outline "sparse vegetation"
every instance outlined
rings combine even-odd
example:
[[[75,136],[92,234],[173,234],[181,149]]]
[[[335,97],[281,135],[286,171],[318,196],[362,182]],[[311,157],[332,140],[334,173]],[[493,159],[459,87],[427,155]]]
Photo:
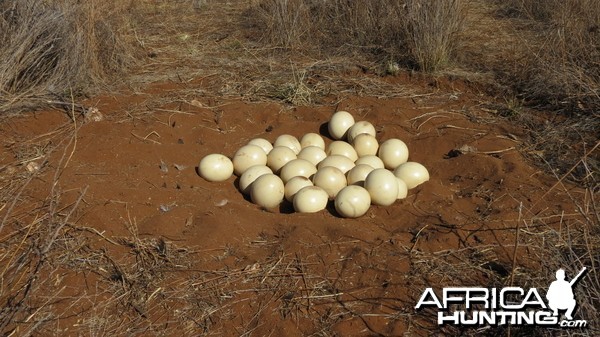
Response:
[[[414,65],[423,71],[430,72],[441,69],[449,63],[458,31],[461,26],[463,13],[461,0],[431,2],[418,0],[405,2],[392,0],[360,1],[329,0],[323,1],[285,0],[268,0],[260,2],[256,9],[258,13],[256,23],[264,28],[264,35],[269,42],[283,47],[320,50],[324,53],[332,52],[345,53],[349,50],[377,55],[381,58],[392,56],[405,65]]]
[[[267,42],[284,47],[296,48],[319,53],[342,53],[349,55],[357,51],[373,53],[380,53],[384,51],[391,53],[397,53],[406,48],[402,37],[403,23],[401,19],[402,8],[399,2],[391,0],[361,1],[329,0],[325,1],[285,0],[262,0],[252,11],[257,12],[255,24],[263,29],[263,35]]]
[[[274,97],[282,100],[285,102],[295,105],[309,105],[312,100],[313,90],[307,85],[305,81],[306,73],[304,72],[298,74],[294,72],[293,75],[293,82],[288,82],[275,89]]]
[[[538,105],[557,109],[568,114],[579,112],[592,113],[600,108],[600,6],[593,0],[578,1],[574,0],[564,1],[553,0],[535,1],[518,1],[514,0],[502,3],[504,14],[516,20],[527,20],[530,24],[526,34],[522,35],[521,48],[528,48],[528,58],[525,62],[525,68],[517,67],[504,81],[512,81],[514,89]]]
[[[265,36],[271,43],[287,47],[301,47],[302,42],[306,41],[312,34],[314,30],[309,4],[303,0],[265,0],[260,3],[258,7],[260,15],[260,21],[264,22],[264,27],[266,25]]]
[[[399,1],[381,0],[365,2],[350,2],[339,0],[316,1],[288,0],[259,1],[256,24],[262,26],[266,40],[275,45],[308,51],[316,49],[322,53],[357,53],[377,58],[382,63],[391,56],[401,64],[428,72],[440,71],[450,66],[468,71],[479,71],[481,67],[470,68],[472,64],[481,61],[462,55],[465,64],[452,62],[455,46],[465,40],[475,39],[482,43],[493,43],[493,41],[479,41],[479,37],[460,34],[467,13],[465,6],[499,6],[496,12],[507,20],[514,20],[516,29],[512,33],[513,53],[496,56],[509,58],[481,66],[496,73],[498,79],[517,95],[526,98],[530,106],[541,106],[566,111],[577,111],[590,112],[598,110],[600,102],[600,41],[600,10],[593,0],[579,1],[517,1],[501,2],[497,5],[490,1]]]
[[[484,73],[494,81],[478,106],[490,108],[488,124],[509,122],[521,125],[525,135],[501,134],[499,140],[511,139],[524,155],[537,162],[543,170],[555,177],[546,193],[560,192],[574,210],[553,209],[555,204],[519,209],[519,218],[503,218],[489,227],[483,227],[496,207],[493,193],[484,191],[485,208],[480,214],[461,214],[470,225],[448,223],[440,214],[424,214],[415,202],[413,213],[435,220],[416,231],[390,232],[388,237],[341,237],[336,241],[301,242],[287,230],[296,224],[284,224],[275,231],[215,249],[181,246],[178,242],[141,235],[127,201],[106,200],[106,204],[121,203],[122,237],[86,226],[81,210],[93,197],[85,188],[62,190],[60,178],[72,157],[81,125],[72,121],[30,142],[16,137],[4,141],[0,153],[15,151],[13,163],[0,163],[0,335],[224,335],[260,335],[265,316],[274,315],[307,334],[330,336],[335,325],[354,321],[368,332],[368,319],[402,322],[409,333],[499,336],[510,332],[503,328],[478,330],[465,327],[438,327],[431,312],[416,313],[411,309],[424,286],[444,283],[498,287],[514,284],[545,289],[557,268],[567,268],[569,277],[585,265],[591,270],[578,287],[579,316],[589,319],[587,330],[512,329],[511,335],[553,335],[594,336],[600,334],[600,279],[600,211],[598,202],[600,162],[600,9],[595,0],[459,0],[437,1],[415,0],[253,0],[250,6],[246,2],[146,1],[0,0],[0,113],[26,110],[94,91],[121,77],[138,76],[130,89],[148,98],[123,114],[138,124],[164,123],[175,132],[181,123],[177,116],[209,111],[207,119],[218,126],[207,131],[222,135],[238,130],[223,112],[221,99],[272,100],[285,104],[277,114],[286,115],[285,105],[313,105],[329,94],[337,105],[346,95],[384,97],[410,96],[413,103],[424,97],[384,77],[423,72],[423,78],[464,75],[469,81]],[[474,20],[504,24],[490,29],[506,35],[478,36],[478,29],[465,28],[470,8],[484,8]],[[425,112],[414,128],[421,136],[432,122],[452,120],[464,111]],[[183,94],[144,92],[142,86],[157,80],[179,84]],[[420,244],[432,237],[440,242],[451,236],[458,238],[460,248],[422,250]],[[217,5],[228,15],[216,28],[199,20],[200,14],[214,10]],[[166,143],[170,135],[150,129],[132,141],[150,142],[149,135]],[[138,43],[149,52],[141,67],[131,71]],[[283,122],[246,116],[250,124],[265,124],[266,133]],[[509,239],[483,243],[477,236],[484,231]],[[482,153],[503,171],[500,153]],[[454,122],[437,133],[453,129],[481,133]],[[466,203],[475,195],[445,193]],[[482,53],[466,53],[464,48],[486,45]],[[180,109],[196,99],[192,113]],[[144,24],[131,29],[136,14]],[[107,172],[90,170],[80,174],[101,175]],[[72,290],[74,282],[85,283],[85,288]],[[68,321],[68,332],[54,329]],[[511,254],[510,238],[514,238],[515,259]],[[499,199],[512,197],[507,189]],[[187,188],[177,180],[177,191]],[[27,172],[28,163],[40,163]],[[173,115],[158,115],[159,110]]]
[[[0,111],[11,110],[46,105],[47,100],[66,101],[72,94],[80,95],[101,85],[105,85],[130,65],[133,60],[131,43],[128,39],[128,31],[127,2],[111,3],[96,0],[81,2],[65,0],[42,1],[26,0],[8,0],[0,2],[0,60]]]
[[[463,4],[461,0],[436,1],[416,0],[408,0],[405,5],[406,9],[406,29],[407,42],[409,46],[410,53],[421,70],[428,72],[433,72],[444,68],[450,61],[453,49],[457,42],[456,40],[464,18]]]

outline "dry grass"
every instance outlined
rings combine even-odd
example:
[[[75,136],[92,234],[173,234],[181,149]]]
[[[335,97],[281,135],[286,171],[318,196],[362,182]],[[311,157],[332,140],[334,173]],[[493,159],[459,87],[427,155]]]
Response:
[[[407,64],[406,56],[408,52],[404,36],[404,14],[401,2],[390,0],[364,1],[330,0],[325,1],[267,0],[258,2],[250,10],[253,26],[258,27],[264,43],[277,48],[281,48],[324,59],[337,55],[354,62],[374,62],[378,64],[374,69],[377,73],[385,73],[385,63],[400,63]]]
[[[256,5],[256,25],[261,26],[267,41],[277,46],[307,50],[316,50],[326,53],[334,52],[348,55],[348,51],[369,54],[377,58],[407,65],[414,65],[425,72],[432,72],[444,68],[450,61],[457,34],[463,19],[462,1],[458,0],[440,2],[379,0],[375,1],[350,1],[338,0],[316,1],[288,0],[265,0]]]
[[[510,95],[518,97],[528,106],[558,111],[570,116],[582,113],[588,114],[596,112],[600,104],[599,90],[600,86],[600,10],[595,1],[559,1],[555,0],[533,1],[511,0],[513,1],[473,1],[471,17],[474,28],[465,33],[462,40],[473,42],[463,49],[462,66],[467,69],[492,72],[503,87],[511,91]]]
[[[412,57],[421,70],[427,72],[434,72],[443,68],[448,65],[460,30],[463,22],[465,13],[463,8],[463,4],[461,0],[438,1],[408,0],[406,3],[406,22],[407,40]]]
[[[474,0],[468,2],[465,28],[461,33],[457,64],[468,72],[479,72],[486,81],[480,87],[498,99],[493,110],[499,115],[525,127],[529,136],[527,153],[532,154],[533,161],[546,171],[549,167],[563,175],[579,162],[576,169],[572,170],[569,179],[585,186],[586,169],[579,160],[585,155],[592,174],[597,174],[600,163],[599,151],[586,155],[587,151],[594,146],[600,136],[600,116],[597,111],[600,101],[598,96],[600,60],[598,37],[594,27],[600,24],[598,6],[588,1],[510,1]]]
[[[512,75],[523,80],[522,89],[527,97],[537,100],[539,103],[557,107],[567,112],[580,111],[586,112],[597,111],[600,107],[600,8],[594,0],[574,1],[543,0],[534,2],[522,1],[510,1],[506,4],[512,11],[515,17],[530,20],[534,25],[535,33],[532,37],[538,41],[525,40],[525,44],[532,44],[530,68],[524,70],[522,76],[518,73]]]
[[[600,152],[597,147],[600,125],[600,119],[593,115],[584,115],[577,118],[558,118],[550,123],[545,122],[524,112],[515,118],[529,129],[529,139],[526,154],[545,171],[561,174],[567,174],[568,180],[584,187],[590,188],[597,193],[600,189],[598,181],[600,169]]]
[[[38,203],[21,194],[1,195],[8,208],[0,210],[3,219],[0,223],[0,301],[1,305],[0,332],[7,335],[62,335],[66,333],[93,336],[120,335],[184,335],[263,334],[270,329],[265,322],[290,322],[306,335],[329,335],[338,326],[353,322],[373,334],[386,334],[370,326],[370,320],[403,325],[409,332],[417,334],[436,333],[470,336],[500,336],[509,333],[506,327],[485,329],[436,325],[436,313],[428,310],[416,312],[412,309],[425,287],[468,285],[499,288],[510,284],[546,290],[557,268],[565,268],[570,277],[585,265],[590,271],[575,290],[579,305],[576,315],[589,321],[587,330],[559,331],[541,327],[511,327],[511,335],[551,336],[561,332],[569,335],[592,336],[599,334],[600,283],[597,271],[600,260],[600,221],[596,194],[591,187],[583,196],[569,194],[579,212],[562,216],[553,210],[539,211],[535,205],[522,209],[519,219],[505,219],[508,231],[520,231],[513,246],[496,242],[464,244],[460,249],[433,250],[422,244],[430,232],[451,230],[458,235],[475,235],[479,229],[455,228],[430,226],[415,233],[412,242],[400,242],[383,238],[370,241],[341,237],[337,241],[297,243],[293,233],[262,234],[238,245],[206,250],[195,247],[181,247],[164,239],[140,237],[135,219],[130,217],[127,203],[123,207],[123,225],[127,230],[127,236],[107,236],[76,221],[78,205],[84,200],[85,188],[66,199],[57,183],[61,168],[68,164],[74,138],[70,130],[61,134],[56,145],[44,153],[44,157],[64,148],[62,159],[54,176],[55,186],[46,199]],[[24,190],[35,175],[24,174],[20,182]],[[396,269],[404,263],[410,267],[410,274]],[[563,177],[558,177],[554,189],[561,189]],[[294,250],[283,248],[294,241]],[[248,255],[260,258],[248,262]],[[223,260],[237,261],[226,266]]]
[[[398,41],[402,30],[402,21],[398,19],[401,8],[399,2],[390,0],[384,0],[361,2],[338,0],[316,1],[294,0],[266,0],[259,2],[252,10],[256,15],[254,24],[263,29],[263,35],[269,43],[284,47],[300,48],[304,50],[322,50],[329,51],[339,48],[349,49],[364,48],[370,49],[374,48],[391,47],[394,42]]]
[[[79,95],[107,83],[126,68],[132,61],[132,44],[128,37],[127,27],[130,23],[127,14],[128,2],[121,2],[117,5],[98,1],[79,2],[67,0],[56,0],[43,2],[31,0],[0,1],[0,43],[3,47],[0,52],[0,111],[15,110],[46,105],[48,100],[64,101],[73,93]]]
[[[167,334],[192,335],[259,334],[268,314],[302,327],[305,334],[329,336],[336,325],[355,320],[369,332],[368,319],[375,317],[390,323],[404,321],[410,332],[439,332],[468,335],[505,335],[506,329],[479,330],[436,326],[431,312],[415,313],[412,308],[425,286],[435,286],[451,278],[453,285],[505,286],[512,279],[515,285],[545,289],[557,267],[567,268],[569,276],[585,265],[592,270],[576,288],[580,307],[576,315],[589,319],[589,331],[569,331],[565,334],[597,336],[600,289],[597,271],[600,260],[597,163],[586,147],[578,156],[577,179],[588,188],[586,196],[572,198],[581,216],[548,223],[538,209],[524,210],[520,225],[516,251],[546,265],[536,265],[520,258],[515,261],[497,244],[471,246],[456,250],[432,251],[418,250],[418,243],[427,231],[415,233],[414,245],[405,246],[384,241],[368,242],[354,240],[303,245],[306,255],[282,252],[284,236],[262,236],[242,245],[207,252],[193,247],[179,247],[165,240],[139,238],[134,218],[123,224],[130,231],[127,237],[108,237],[73,220],[85,190],[67,202],[58,188],[38,203],[22,193],[37,176],[27,173],[8,175],[1,180],[0,221],[0,335],[62,335],[55,327],[76,315],[78,320],[68,333],[93,336]],[[336,95],[407,95],[405,90],[357,72],[351,56],[329,57],[324,60],[292,64],[287,57],[314,49],[306,41],[320,41],[317,48],[346,49],[405,64],[415,62],[404,34],[407,22],[396,18],[408,15],[398,1],[268,1],[263,1],[262,16],[277,8],[265,39],[293,51],[276,58],[281,49],[256,47],[235,35],[236,25],[224,25],[235,38],[229,40],[218,32],[190,33],[197,20],[217,20],[210,11],[195,13],[181,10],[183,2],[159,2],[145,19],[160,21],[155,33],[138,36],[148,50],[159,55],[145,70],[151,81],[164,74],[155,69],[171,69],[183,62],[189,64],[202,60],[204,68],[171,76],[182,83],[194,77],[220,76],[214,80],[214,92],[184,86],[177,99],[185,102],[203,95],[252,99],[278,99],[294,104],[316,104],[321,93],[332,92]],[[56,57],[79,49],[68,44],[46,55],[42,41],[26,45],[32,53],[23,60],[57,60],[56,68],[52,62],[34,63],[44,76],[39,78],[19,77],[8,81],[14,89],[24,88],[22,92],[2,96],[2,106],[23,107],[48,95],[49,83],[59,86],[58,95],[77,90],[81,73],[63,74],[66,66],[94,61],[93,53],[76,60]],[[544,125],[537,133],[531,150],[546,150],[548,137],[565,139],[554,148],[557,154],[544,156],[550,172],[564,165],[555,160],[570,151],[570,144],[597,131],[592,122],[584,122],[562,133],[552,125]],[[19,168],[34,159],[43,163],[45,156],[70,142],[72,135],[48,135],[52,140],[14,145]],[[90,76],[100,78],[121,66],[118,48],[106,50]],[[73,295],[61,288],[64,274],[91,285]],[[41,20],[38,33],[59,41],[66,28],[48,31],[50,21]],[[301,29],[307,13],[330,30]],[[534,331],[512,331],[513,335],[551,335],[558,332],[537,327]],[[452,56],[451,48],[441,52],[430,64],[448,64]],[[245,265],[242,250],[252,250],[264,258]],[[399,261],[409,261],[411,274],[389,268]],[[571,95],[587,108],[593,101],[593,96]],[[230,257],[240,262],[233,267],[225,267],[218,261]],[[386,292],[407,293],[406,297],[389,298]],[[146,105],[163,105],[166,94]],[[102,60],[118,61],[107,67],[100,66]],[[8,11],[3,13],[2,24],[7,25]],[[21,1],[41,10],[42,5]],[[107,251],[98,241],[116,249]],[[107,37],[91,28],[88,33]],[[376,68],[376,63],[366,63],[370,69]],[[23,33],[26,41],[34,33]],[[8,168],[0,167],[1,178]],[[293,6],[305,6],[295,13]],[[534,20],[547,20],[547,15]],[[18,62],[11,67],[24,67]]]
[[[57,142],[39,152],[35,158],[30,158],[18,165],[35,160],[41,163],[39,170],[24,171],[25,165],[18,167],[25,173],[18,173],[6,176],[2,175],[0,181],[7,189],[3,188],[0,197],[4,205],[0,211],[0,291],[0,330],[3,334],[10,335],[16,332],[21,335],[30,335],[52,317],[52,313],[47,311],[48,302],[44,297],[43,287],[49,283],[45,276],[49,266],[60,251],[62,236],[65,228],[72,218],[85,194],[85,188],[82,189],[74,201],[65,206],[61,201],[61,191],[57,184],[59,173],[68,163],[70,155],[76,141],[76,133],[58,131],[59,135],[53,134],[45,135],[51,138],[57,137]],[[52,152],[64,151],[58,163],[59,168],[54,175],[54,181],[46,199],[39,201],[32,201],[27,191],[30,185],[42,171],[46,170],[47,160]],[[45,138],[43,134],[40,138]]]
[[[342,54],[356,58],[367,57],[383,64],[390,61],[427,72],[438,72],[452,66],[475,72],[485,69],[496,74],[498,80],[513,91],[512,95],[520,97],[529,105],[549,107],[571,113],[575,111],[596,112],[600,104],[600,45],[600,10],[593,0],[579,1],[546,0],[537,2],[516,0],[495,4],[491,1],[423,1],[419,0],[401,1],[384,0],[360,2],[338,0],[316,1],[290,0],[259,0],[252,13],[253,24],[261,29],[265,41],[272,45],[318,55]],[[488,7],[497,6],[496,11],[485,15],[497,16],[496,21],[485,18],[474,18],[488,23],[491,36],[481,37],[479,30],[471,30],[467,35],[462,30],[469,7]],[[493,53],[472,59],[476,51],[462,49],[463,55],[455,55],[456,46],[472,40],[478,42],[468,48],[477,49],[485,45],[495,45],[496,50],[507,49],[503,54]],[[463,63],[455,62],[459,58]]]
[[[557,214],[550,210],[540,210],[537,202],[527,208],[520,201],[515,200],[519,208],[519,216],[515,219],[507,219],[502,221],[511,225],[505,229],[512,231],[513,244],[493,244],[468,246],[462,249],[452,249],[430,252],[420,251],[414,247],[410,248],[413,275],[408,277],[411,285],[410,294],[416,301],[425,287],[435,284],[434,290],[444,286],[469,285],[499,288],[513,286],[525,288],[537,288],[542,296],[555,277],[555,271],[562,268],[566,270],[568,280],[575,276],[584,266],[589,270],[573,290],[578,304],[576,311],[576,319],[587,320],[587,328],[571,330],[551,327],[517,326],[501,326],[482,328],[447,326],[436,326],[437,311],[426,309],[420,312],[414,323],[421,331],[440,332],[451,335],[476,336],[482,335],[487,336],[596,336],[600,331],[600,277],[598,270],[600,259],[600,218],[598,208],[597,191],[590,187],[581,195],[575,195],[562,183],[566,176],[556,177],[557,181],[547,192],[559,188],[570,197],[578,212],[571,214]],[[435,230],[430,228],[417,234],[426,237],[428,231]],[[594,180],[586,183],[597,187],[598,183]],[[478,231],[473,231],[469,235],[474,235]],[[587,179],[593,179],[591,173]]]
[[[590,187],[584,196],[569,194],[579,212],[562,216],[553,210],[538,210],[534,205],[523,209],[518,219],[505,219],[508,231],[520,231],[513,246],[495,242],[463,244],[459,249],[433,250],[425,243],[428,233],[451,230],[457,235],[475,235],[480,228],[471,230],[460,227],[430,226],[415,233],[411,243],[382,237],[368,242],[355,238],[340,238],[336,241],[299,242],[292,232],[265,233],[237,245],[205,250],[197,247],[182,247],[161,238],[141,238],[136,221],[129,214],[127,203],[123,207],[123,225],[127,230],[127,236],[106,236],[101,232],[77,222],[77,207],[84,200],[85,188],[67,197],[60,189],[60,171],[68,162],[74,139],[72,132],[61,127],[62,136],[56,139],[57,146],[41,152],[44,157],[63,148],[63,154],[54,177],[53,189],[45,200],[38,202],[14,190],[3,190],[0,229],[0,301],[1,305],[0,332],[7,335],[62,335],[66,333],[93,336],[118,335],[221,335],[233,332],[238,335],[260,335],[271,329],[268,322],[290,323],[306,335],[328,335],[338,326],[352,322],[371,334],[386,334],[370,325],[371,320],[401,325],[411,333],[435,333],[496,336],[508,334],[506,327],[482,330],[468,327],[437,326],[434,312],[412,310],[425,287],[472,285],[502,287],[510,284],[546,289],[556,269],[565,267],[570,277],[585,265],[590,271],[575,289],[579,305],[577,316],[588,320],[589,328],[584,331],[566,331],[567,334],[593,336],[598,333],[600,286],[597,270],[600,263],[599,218],[597,195]],[[545,327],[529,328],[511,328],[511,335],[551,336],[559,332]],[[23,174],[19,184],[25,190],[35,175]],[[552,189],[561,189],[562,176]],[[407,273],[397,269],[404,264],[411,272]],[[248,256],[258,257],[249,261]]]
[[[303,0],[265,0],[260,3],[257,8],[260,14],[261,19],[264,21],[267,28],[265,34],[268,39],[272,43],[286,47],[291,47],[293,46],[300,47],[302,42],[306,41],[307,37],[311,35],[314,29],[310,23],[312,19],[309,4]]]

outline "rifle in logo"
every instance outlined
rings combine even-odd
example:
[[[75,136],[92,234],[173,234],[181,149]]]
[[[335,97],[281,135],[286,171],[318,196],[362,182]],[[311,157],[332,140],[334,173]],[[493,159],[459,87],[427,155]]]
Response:
[[[558,310],[566,310],[565,316],[568,320],[572,320],[572,314],[577,304],[575,298],[574,299],[573,287],[586,271],[586,266],[568,283],[565,279],[565,272],[563,268],[556,271],[556,280],[552,282],[547,292],[546,297],[548,301],[548,305],[552,310],[554,316],[558,316]]]

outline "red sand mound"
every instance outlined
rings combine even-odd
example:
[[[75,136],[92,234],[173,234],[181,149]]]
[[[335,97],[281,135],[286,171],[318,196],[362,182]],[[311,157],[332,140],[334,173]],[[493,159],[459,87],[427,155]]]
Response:
[[[43,200],[48,194],[57,168],[66,166],[56,181],[65,210],[87,188],[72,223],[89,229],[72,251],[104,251],[104,258],[74,261],[72,270],[61,270],[54,286],[67,288],[57,297],[98,296],[91,300],[73,304],[67,300],[54,304],[68,314],[53,326],[66,333],[103,324],[106,330],[142,333],[143,329],[166,330],[172,335],[239,335],[251,330],[256,335],[299,335],[332,331],[344,336],[370,334],[397,335],[407,331],[424,334],[435,321],[417,317],[412,309],[422,288],[429,286],[457,285],[456,273],[471,273],[487,286],[481,265],[474,264],[472,270],[452,270],[460,252],[469,251],[474,261],[487,256],[493,263],[493,273],[510,273],[515,230],[519,219],[543,217],[545,225],[554,226],[574,213],[564,189],[549,190],[556,181],[528,164],[520,152],[522,131],[500,122],[478,107],[469,95],[437,93],[396,98],[350,97],[334,105],[291,108],[271,103],[255,103],[197,98],[202,107],[186,103],[166,105],[147,114],[127,115],[127,103],[143,100],[140,96],[102,97],[93,101],[105,116],[103,121],[74,124],[61,112],[45,112],[14,118],[1,127],[3,145],[0,162],[21,171],[13,156],[23,140],[61,128],[63,135],[78,127],[75,139],[64,151],[55,151],[26,194],[33,200]],[[220,152],[229,156],[255,136],[273,141],[281,133],[297,136],[326,130],[325,123],[336,109],[350,111],[357,120],[367,120],[376,126],[378,139],[401,138],[410,148],[410,160],[421,162],[430,170],[430,181],[410,191],[408,198],[387,207],[373,206],[361,219],[338,218],[333,208],[314,214],[295,214],[287,203],[278,210],[264,210],[248,201],[237,189],[235,177],[221,183],[210,183],[200,178],[195,170],[202,156]],[[521,247],[517,263],[524,265],[542,263],[528,260],[526,247]],[[123,271],[107,270],[107,256],[123,266]],[[431,253],[440,261],[422,261],[423,255]],[[125,261],[134,257],[133,269],[126,269]],[[50,138],[56,146],[56,139],[49,135],[39,138],[41,143]],[[145,251],[141,243],[149,243],[151,252]]]

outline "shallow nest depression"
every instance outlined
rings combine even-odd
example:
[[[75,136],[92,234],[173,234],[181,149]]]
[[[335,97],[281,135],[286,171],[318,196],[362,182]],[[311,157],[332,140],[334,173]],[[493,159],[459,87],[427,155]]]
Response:
[[[368,335],[429,335],[436,332],[454,335],[598,335],[599,283],[597,272],[600,253],[597,193],[597,145],[589,143],[571,152],[567,143],[546,142],[547,137],[565,139],[550,123],[520,129],[513,125],[535,125],[519,100],[504,101],[482,95],[475,82],[457,80],[453,74],[429,77],[409,71],[385,75],[389,59],[337,55],[325,57],[260,44],[259,36],[244,37],[228,20],[242,11],[237,2],[207,4],[194,10],[192,2],[174,1],[139,7],[145,27],[136,37],[145,55],[123,92],[109,93],[73,103],[79,89],[73,83],[50,92],[41,84],[22,98],[61,97],[63,112],[48,111],[4,120],[0,129],[0,332],[4,335]],[[312,218],[257,209],[242,197],[233,182],[215,186],[202,181],[194,171],[200,157],[210,152],[231,153],[253,137],[318,130],[333,110],[346,109],[366,120],[379,120],[378,137],[400,137],[409,140],[411,149],[429,147],[429,151],[415,151],[418,161],[431,162],[434,178],[407,201],[389,209],[375,208],[359,221],[347,222],[327,212]],[[577,286],[578,316],[589,320],[587,330],[560,330],[537,327],[474,328],[436,325],[436,312],[413,310],[424,288],[464,285],[537,287],[545,290],[559,267],[572,277],[585,265],[590,271]],[[95,122],[80,115],[91,107],[97,107],[106,119]],[[583,123],[569,135],[594,136],[593,124]],[[548,148],[565,155],[577,153],[575,161],[559,162]],[[544,169],[535,169],[520,157],[537,158]]]

